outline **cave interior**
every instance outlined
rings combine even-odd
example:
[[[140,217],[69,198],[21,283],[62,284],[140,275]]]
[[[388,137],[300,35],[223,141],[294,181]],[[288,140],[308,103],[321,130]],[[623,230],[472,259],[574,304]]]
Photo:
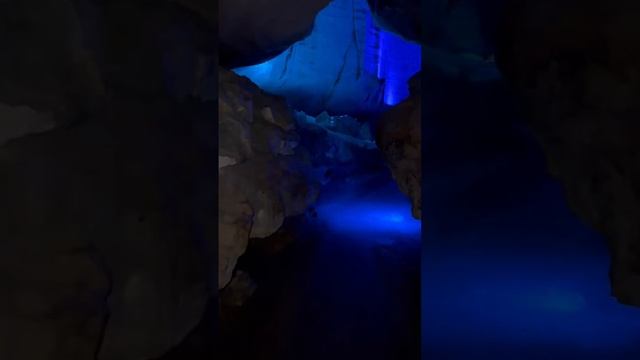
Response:
[[[560,359],[627,360],[640,358],[640,51],[637,1],[481,0],[18,0],[0,2],[0,257],[0,360],[366,359]]]
[[[276,359],[317,359],[348,355],[375,358],[407,358],[419,354],[419,340],[415,331],[419,326],[419,275],[421,222],[412,211],[412,202],[399,188],[376,141],[381,116],[410,97],[410,80],[419,73],[421,65],[421,45],[377,26],[367,0],[334,0],[319,12],[308,35],[277,55],[257,64],[232,68],[233,73],[249,79],[264,92],[284,98],[295,120],[298,145],[296,151],[305,152],[309,166],[303,171],[309,182],[317,185],[318,195],[303,214],[285,218],[282,227],[269,237],[250,240],[246,251],[238,260],[234,276],[240,273],[252,280],[232,282],[221,293],[222,309],[221,328],[225,354],[249,359],[258,356]],[[386,332],[378,331],[379,327],[392,329],[394,341],[388,341]],[[373,338],[385,345],[373,350],[369,345]]]

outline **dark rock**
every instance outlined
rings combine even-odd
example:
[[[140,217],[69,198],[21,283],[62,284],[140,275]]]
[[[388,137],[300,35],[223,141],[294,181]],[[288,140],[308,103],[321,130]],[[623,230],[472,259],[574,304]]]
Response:
[[[367,0],[378,25],[383,28],[400,35],[406,39],[414,41],[421,41],[422,13],[422,2],[419,0]]]
[[[0,99],[9,106],[27,105],[36,111],[51,112],[62,117],[56,121],[67,121],[78,113],[90,108],[105,91],[100,78],[100,72],[95,61],[83,49],[83,31],[81,23],[72,1],[34,0],[0,2],[0,44],[5,55],[0,60]]]
[[[302,214],[317,196],[317,189],[303,171],[306,165],[301,154],[305,152],[298,144],[298,136],[293,116],[284,99],[264,93],[249,80],[221,68],[220,72],[219,121],[220,140],[219,155],[219,259],[218,286],[223,289],[230,281],[238,258],[245,252],[250,238],[262,238],[271,235],[279,229],[286,217]]]
[[[40,112],[36,111],[28,107],[22,106],[14,107],[0,104],[0,117],[3,121],[0,121],[0,146],[13,139],[19,138],[26,135],[40,133],[55,129],[56,125],[52,113]]]
[[[176,117],[188,123],[189,114],[183,112],[167,111],[152,113],[143,106],[136,111],[133,104],[114,104],[114,108],[123,111],[107,119],[107,124],[97,121],[90,121],[72,128],[14,141],[0,150],[3,174],[1,190],[5,213],[0,227],[7,236],[2,244],[2,266],[10,277],[3,286],[12,286],[4,292],[15,302],[3,308],[5,321],[2,339],[10,341],[6,351],[33,359],[92,358],[99,346],[99,359],[136,359],[157,356],[177,344],[200,319],[207,296],[206,271],[193,238],[192,224],[201,214],[193,202],[199,195],[200,185],[192,182],[196,175],[189,172],[198,167],[198,149],[187,143],[191,138],[182,126],[169,126]],[[80,303],[88,311],[77,311],[73,303]],[[22,310],[18,309],[33,301],[38,302]],[[216,216],[212,211],[210,221]]]
[[[193,9],[162,1],[65,1],[29,0],[25,1],[0,1],[0,45],[4,49],[0,64],[0,129],[3,133],[0,145],[0,291],[3,295],[0,310],[0,358],[9,360],[142,359],[157,357],[179,343],[200,320],[211,291],[215,289],[217,267],[215,185],[215,103],[206,100],[216,96],[216,70],[206,71],[208,64],[215,64],[215,50],[206,43],[215,36],[215,23]]]
[[[501,0],[427,0],[424,4],[422,9],[425,21],[423,41],[425,45],[454,53],[470,53],[486,58],[494,52],[498,21],[502,15],[503,5],[509,1]]]
[[[421,166],[421,110],[420,73],[412,79],[412,91],[410,97],[384,114],[378,123],[377,136],[377,143],[385,158],[395,180],[398,184],[401,191],[411,199],[413,217],[421,219],[421,189],[422,185]]]
[[[551,172],[564,183],[570,204],[578,214],[606,236],[612,258],[610,274],[613,295],[623,303],[640,306],[640,180],[640,123],[636,120],[640,110],[640,48],[636,40],[640,34],[637,17],[640,6],[636,1],[617,0],[605,2],[534,0],[510,1],[505,16],[504,28],[501,32],[498,61],[505,75],[517,89],[530,116],[530,123],[546,152]]]
[[[245,304],[255,291],[257,286],[248,273],[238,270],[233,277],[222,293],[221,300],[222,305],[226,306],[239,307]]]
[[[227,67],[247,66],[260,63],[281,53],[294,43],[306,37],[312,31],[316,14],[328,4],[331,0],[310,0],[306,1],[286,0],[261,1],[255,0],[221,0],[219,4],[220,12],[220,64]]]

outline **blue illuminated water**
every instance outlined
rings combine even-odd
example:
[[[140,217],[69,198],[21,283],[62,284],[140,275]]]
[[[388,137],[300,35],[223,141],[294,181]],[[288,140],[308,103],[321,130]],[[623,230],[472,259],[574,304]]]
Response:
[[[335,0],[318,14],[313,32],[305,39],[291,46],[287,51],[264,63],[234,70],[239,74],[247,77],[268,92],[286,97],[293,107],[314,115],[326,110],[335,114],[352,114],[378,112],[386,106],[398,104],[409,95],[408,79],[420,70],[421,62],[420,46],[376,27],[366,0]]]
[[[620,305],[609,294],[607,249],[603,239],[575,216],[567,206],[561,186],[547,175],[543,156],[526,133],[517,132],[508,118],[512,113],[504,110],[506,99],[484,95],[496,89],[470,90],[458,84],[453,87],[437,86],[445,104],[433,104],[440,117],[425,125],[430,133],[425,153],[424,216],[426,220],[422,264],[422,327],[423,359],[517,359],[521,360],[556,359],[640,359],[640,309]]]

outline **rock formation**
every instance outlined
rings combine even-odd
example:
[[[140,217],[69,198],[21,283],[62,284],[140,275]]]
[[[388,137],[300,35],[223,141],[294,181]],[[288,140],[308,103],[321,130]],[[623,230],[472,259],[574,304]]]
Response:
[[[29,0],[0,2],[0,45],[4,50],[0,62],[0,203],[0,319],[0,358],[8,360],[111,360],[137,360],[158,357],[180,342],[201,319],[205,305],[215,287],[216,255],[215,158],[215,102],[208,100],[216,97],[215,50],[209,43],[215,36],[215,6],[203,1],[73,1]]]
[[[260,63],[273,57],[286,50],[291,44],[306,37],[312,31],[316,14],[330,2],[330,0],[309,0],[305,1],[289,0],[219,0],[220,18],[219,33],[220,57],[220,64],[229,68]]]
[[[605,2],[589,2],[538,0],[510,1],[505,14],[504,26],[501,32],[498,60],[504,74],[518,92],[530,117],[531,126],[546,151],[551,172],[564,184],[569,202],[576,212],[606,236],[611,254],[610,276],[613,295],[624,303],[640,306],[640,126],[637,118],[640,108],[640,48],[636,40],[640,34],[637,17],[640,6],[636,1],[617,0]]]
[[[422,16],[422,2],[419,0],[367,0],[369,5],[378,25],[388,30],[398,34],[407,39],[417,41],[421,40]]]
[[[420,74],[412,78],[411,94],[409,98],[387,112],[382,116],[379,122],[376,137],[379,148],[383,153],[394,178],[402,191],[411,199],[413,217],[421,219],[422,176],[421,171],[421,109]]]
[[[250,238],[261,238],[269,236],[278,230],[286,217],[301,214],[315,199],[317,191],[305,174],[304,150],[299,145],[299,136],[295,130],[296,125],[293,116],[284,99],[264,93],[248,79],[221,68],[219,72],[219,197],[219,271],[218,285],[221,289],[230,281],[238,258],[246,249]]]
[[[408,44],[397,36],[375,26],[367,0],[335,0],[317,14],[313,30],[308,36],[292,45],[279,55],[257,65],[239,68],[235,71],[248,77],[261,88],[270,93],[286,97],[288,102],[293,108],[315,116],[325,111],[333,115],[347,114],[360,117],[378,113],[387,105],[394,105],[408,95],[406,81],[420,69],[420,48],[415,44]]]

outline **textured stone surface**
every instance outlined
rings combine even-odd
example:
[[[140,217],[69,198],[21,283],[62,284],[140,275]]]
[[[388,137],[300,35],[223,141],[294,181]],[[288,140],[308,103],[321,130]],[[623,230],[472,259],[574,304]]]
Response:
[[[260,63],[282,52],[295,42],[302,39],[312,31],[316,14],[330,2],[330,0],[309,0],[305,1],[289,0],[219,0],[220,16],[220,52],[221,64],[228,67],[244,66]]]
[[[130,360],[156,358],[177,344],[200,320],[211,290],[215,289],[216,257],[215,156],[215,103],[208,100],[216,94],[214,50],[208,43],[215,35],[215,23],[180,5],[166,2],[116,1],[111,2],[30,0],[22,1],[0,1],[0,47],[4,48],[0,63],[0,204],[0,358],[8,360]]]
[[[595,2],[522,0],[511,2],[506,12],[498,59],[503,72],[519,92],[530,115],[531,124],[547,154],[551,172],[565,184],[567,198],[577,213],[605,235],[608,241],[612,259],[610,274],[613,295],[624,303],[640,306],[640,124],[637,120],[640,109],[640,48],[636,40],[640,34],[636,15],[640,9],[640,5],[634,1],[617,0],[599,3]]]
[[[366,151],[376,150],[377,146],[373,138],[370,123],[348,116],[331,116],[326,113],[322,113],[315,118],[302,112],[296,112],[295,117],[300,129],[301,140],[309,150],[311,159],[316,173],[330,171],[329,169],[348,164],[361,163],[368,155]]]
[[[421,13],[421,0],[367,0],[368,3],[376,19],[376,21],[381,27],[398,34],[409,40],[417,41],[421,41]]]
[[[39,133],[48,131],[56,127],[52,114],[48,113],[39,112],[25,106],[14,107],[0,104],[0,137],[0,146],[13,139],[19,138],[26,135]]]
[[[252,295],[255,291],[257,286],[246,271],[237,270],[232,279],[223,292],[221,301],[223,306],[239,307],[244,305],[246,302]]]
[[[269,236],[279,229],[286,217],[300,214],[316,199],[317,190],[305,175],[304,149],[298,146],[299,138],[296,132],[293,116],[284,99],[264,93],[248,79],[221,68],[219,75],[219,140],[220,144],[219,155],[226,166],[219,166],[219,269],[218,286],[222,288],[228,284],[232,276],[237,260],[245,252],[250,237],[261,238]]]
[[[377,143],[383,153],[394,178],[402,191],[412,200],[412,213],[415,218],[421,219],[421,183],[422,179],[421,172],[421,108],[420,75],[416,75],[412,80],[411,96],[406,100],[384,114],[380,120],[377,131]]]
[[[3,103],[14,106],[23,104],[26,100],[33,109],[41,111],[61,112],[74,114],[89,107],[102,90],[96,65],[83,49],[82,25],[72,1],[38,0],[27,0],[23,1],[0,1],[0,41],[5,55],[0,60],[0,97]]]

